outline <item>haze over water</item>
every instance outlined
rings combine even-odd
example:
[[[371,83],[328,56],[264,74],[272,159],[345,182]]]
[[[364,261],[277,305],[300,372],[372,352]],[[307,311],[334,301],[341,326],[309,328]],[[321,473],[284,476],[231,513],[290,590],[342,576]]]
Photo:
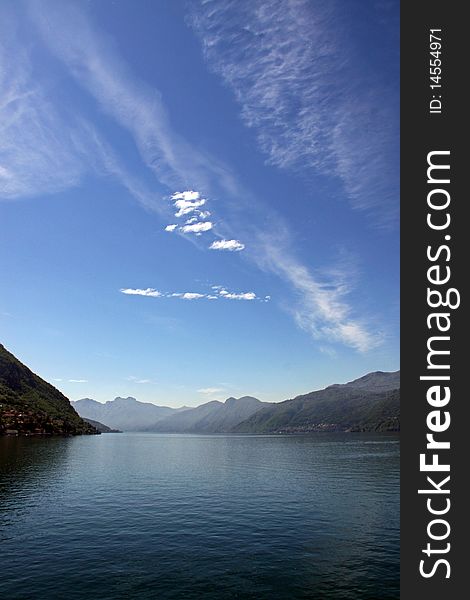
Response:
[[[301,436],[170,435],[148,434],[109,434],[98,436],[40,439],[0,438],[0,540],[2,549],[1,600],[169,599],[240,600],[335,599],[390,599],[399,597],[399,445],[397,436],[366,434],[320,434]]]

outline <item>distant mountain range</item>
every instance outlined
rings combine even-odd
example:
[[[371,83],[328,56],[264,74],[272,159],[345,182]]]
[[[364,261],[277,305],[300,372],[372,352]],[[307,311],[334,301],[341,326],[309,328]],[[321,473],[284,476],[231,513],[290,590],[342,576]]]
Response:
[[[73,408],[67,398],[58,390],[30,370],[0,344],[0,434],[33,434],[37,435],[50,434],[74,435],[79,434],[94,434],[98,433],[94,427],[82,419]]]
[[[183,407],[178,409],[141,402],[132,397],[124,398],[118,397],[103,404],[88,398],[71,403],[61,392],[32,372],[0,344],[0,434],[90,434],[113,430],[181,433],[293,433],[327,431],[400,431],[400,372],[374,372],[345,384],[337,384],[278,403],[267,403],[250,396],[238,398],[229,397],[225,402],[211,401],[194,408]]]
[[[83,418],[97,421],[115,429],[126,431],[142,431],[164,418],[177,413],[185,409],[178,409],[141,402],[132,397],[122,398],[117,396],[114,400],[101,403],[89,398],[72,401],[72,405],[75,409]]]
[[[144,431],[175,433],[288,433],[323,431],[400,431],[400,372],[373,372],[346,384],[334,384],[322,390],[311,392],[280,403],[267,403],[250,396],[238,398],[228,398],[225,402],[211,401],[194,408],[173,409],[140,402],[133,398],[117,398],[104,404],[88,399],[80,400],[72,404],[84,418],[97,420],[111,427],[129,431]]]
[[[195,433],[225,433],[230,432],[238,425],[262,409],[271,405],[248,395],[237,399],[230,396],[225,402],[212,401],[170,416],[163,419],[151,426],[147,427],[147,431],[164,432]]]

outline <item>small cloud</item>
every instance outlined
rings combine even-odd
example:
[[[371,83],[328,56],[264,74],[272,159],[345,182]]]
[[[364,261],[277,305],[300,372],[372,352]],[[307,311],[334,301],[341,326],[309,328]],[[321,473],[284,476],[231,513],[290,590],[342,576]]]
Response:
[[[175,297],[187,300],[191,300],[204,298],[207,296],[204,294],[197,293],[191,292],[186,292],[182,293],[175,293],[167,294],[167,297]]]
[[[87,383],[88,381],[89,380],[81,379],[69,379],[68,382],[73,383]]]
[[[255,293],[254,292],[236,293],[230,293],[225,290],[222,291],[225,293],[220,292],[220,295],[227,299],[240,300],[254,300],[258,299]]]
[[[335,349],[329,346],[320,346],[319,349],[320,352],[332,358],[336,358],[337,357],[337,353]]]
[[[190,213],[194,211],[199,207],[205,204],[206,200],[202,199],[194,202],[189,202],[181,200],[175,202],[175,206],[179,209],[175,214],[176,217],[179,218]]]
[[[61,378],[53,378],[53,381],[57,382],[61,382],[64,380]]]
[[[198,216],[193,216],[185,222],[185,225],[191,224],[197,222],[198,220]]]
[[[179,218],[196,210],[207,202],[205,199],[201,198],[199,192],[193,191],[186,191],[184,192],[178,192],[172,195],[171,198],[174,202],[175,207],[179,210],[174,215]]]
[[[222,388],[212,387],[208,387],[206,388],[202,388],[197,390],[197,392],[206,395],[212,395],[217,394],[224,391],[224,389]]]
[[[206,297],[206,295],[204,294],[187,292],[180,295],[182,299],[191,300],[198,299]]]
[[[201,197],[200,196],[199,192],[195,191],[191,191],[190,190],[182,192],[177,192],[175,193],[171,196],[172,200],[177,200],[192,201],[197,200]]]
[[[122,294],[133,295],[145,296],[152,297],[158,297],[162,296],[162,293],[155,289],[154,288],[140,289],[125,288],[120,290]]]
[[[210,249],[215,250],[240,251],[245,248],[245,245],[237,240],[218,240],[211,243]]]
[[[146,384],[155,383],[153,380],[149,379],[141,379],[137,377],[133,376],[129,376],[125,378],[127,379],[125,380],[138,384]]]
[[[213,226],[212,222],[204,221],[205,222],[200,222],[180,227],[180,231],[187,233],[198,233],[207,231],[211,230]]]
[[[170,232],[174,232],[177,227],[177,225],[175,224],[170,224],[165,227],[165,231]]]

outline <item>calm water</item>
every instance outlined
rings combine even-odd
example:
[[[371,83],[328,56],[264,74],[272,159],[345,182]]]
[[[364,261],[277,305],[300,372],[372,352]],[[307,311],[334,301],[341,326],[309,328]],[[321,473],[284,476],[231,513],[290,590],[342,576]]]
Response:
[[[399,597],[399,445],[397,437],[360,434],[319,434],[307,436],[198,436],[141,434],[109,434],[98,436],[57,439],[0,438],[0,600],[103,600],[112,599],[193,600],[257,599],[262,600],[323,599],[356,599],[383,600]]]

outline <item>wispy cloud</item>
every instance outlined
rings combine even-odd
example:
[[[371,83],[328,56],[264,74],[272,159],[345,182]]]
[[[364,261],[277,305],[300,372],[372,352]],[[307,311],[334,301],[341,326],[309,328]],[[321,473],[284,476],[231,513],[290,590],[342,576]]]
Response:
[[[207,401],[222,401],[229,395],[225,388],[221,387],[217,387],[207,387],[198,389],[197,392],[205,397]]]
[[[245,248],[244,244],[237,240],[227,240],[216,240],[210,245],[210,249],[215,250],[240,251],[241,251]]]
[[[107,37],[98,31],[80,5],[50,0],[31,0],[29,4],[31,16],[42,35],[44,42],[60,61],[65,63],[70,74],[95,98],[104,112],[112,117],[124,128],[130,132],[146,166],[154,172],[160,181],[170,188],[177,189],[183,181],[190,181],[198,189],[208,190],[213,182],[220,181],[228,188],[236,186],[231,174],[217,158],[194,148],[171,125],[169,116],[158,91],[133,77],[128,67],[117,53]]]
[[[142,385],[147,384],[155,384],[156,382],[151,379],[141,378],[136,377],[131,375],[131,376],[126,377],[126,380],[136,384]]]
[[[58,192],[78,185],[86,174],[115,177],[143,206],[161,212],[164,208],[158,194],[149,190],[142,180],[132,175],[110,146],[81,111],[75,110],[67,104],[48,78],[40,78],[31,45],[20,46],[14,35],[17,25],[15,15],[3,4],[0,8],[0,199],[13,199]]]
[[[298,301],[289,308],[299,326],[317,339],[340,342],[352,347],[361,352],[370,350],[382,342],[381,337],[378,333],[370,333],[368,324],[354,316],[351,308],[345,299],[351,291],[352,283],[350,273],[337,268],[315,276],[301,263],[293,255],[289,248],[288,232],[278,230],[275,240],[268,233],[261,238],[262,250],[257,254],[260,267],[275,272],[291,284],[298,297]]]
[[[85,379],[69,379],[68,382],[71,383],[86,383],[89,381]]]
[[[199,394],[200,393],[206,395],[212,395],[217,394],[224,391],[224,389],[223,388],[213,387],[209,387],[205,388],[202,388],[197,390]]]
[[[342,28],[342,3],[304,0],[274,0],[265,2],[222,0],[193,3],[192,24],[202,43],[203,51],[208,64],[233,92],[240,105],[243,122],[255,131],[260,147],[272,164],[307,174],[312,171],[339,178],[354,207],[371,212],[377,223],[389,225],[396,220],[398,208],[398,95],[395,89],[386,89],[367,73],[367,67],[349,37],[346,41]]]
[[[53,107],[44,90],[34,81],[32,65],[26,48],[19,48],[13,37],[14,25],[14,16],[7,12],[7,6],[2,6],[0,12],[0,197],[11,199],[43,193],[53,193],[77,184],[86,168],[86,145],[77,123],[72,117],[69,121]]]

